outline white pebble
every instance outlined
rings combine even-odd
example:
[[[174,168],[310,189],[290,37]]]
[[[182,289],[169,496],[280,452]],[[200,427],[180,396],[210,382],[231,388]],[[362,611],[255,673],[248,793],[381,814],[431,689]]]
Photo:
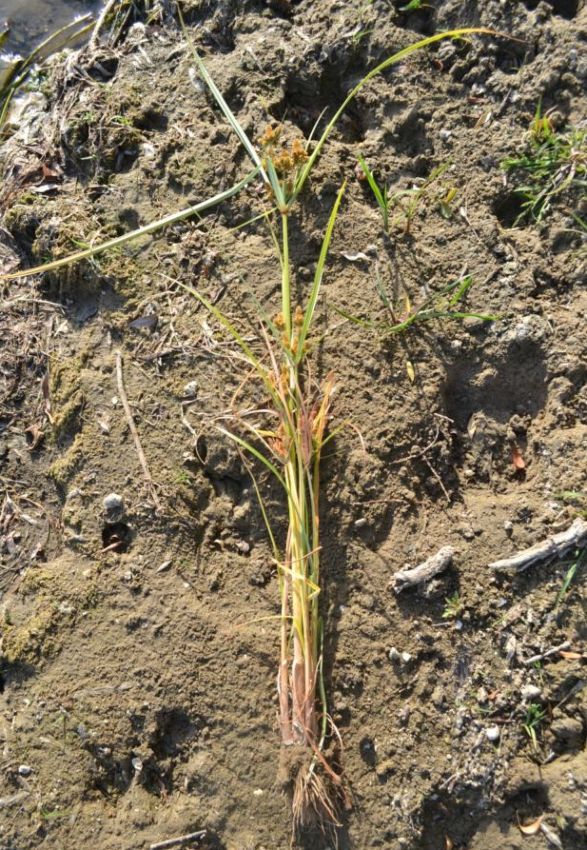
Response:
[[[541,695],[541,689],[535,685],[529,684],[521,687],[521,695],[524,700],[530,700],[539,698]]]
[[[488,740],[494,743],[498,741],[500,737],[500,728],[497,726],[493,726],[485,729],[485,734]]]

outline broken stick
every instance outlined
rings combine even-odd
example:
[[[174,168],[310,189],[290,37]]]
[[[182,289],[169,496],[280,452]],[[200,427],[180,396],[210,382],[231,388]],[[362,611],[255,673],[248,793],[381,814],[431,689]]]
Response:
[[[116,364],[117,386],[118,392],[124,411],[129,429],[133,438],[136,450],[143,472],[144,478],[149,488],[154,503],[157,509],[161,511],[161,505],[155,489],[155,484],[150,471],[140,440],[138,432],[126,394],[124,386],[122,368],[122,355],[118,350],[116,353]]]
[[[587,522],[578,516],[568,529],[556,534],[537,544],[510,557],[490,563],[489,568],[501,571],[522,571],[536,563],[560,557],[572,548],[587,543]]]
[[[526,666],[530,666],[560,652],[570,650],[571,648],[571,644],[568,640],[561,644],[524,660],[523,663]]]
[[[201,830],[196,832],[154,843],[150,845],[150,850],[167,850],[170,848],[184,845],[189,843],[192,841],[197,841],[205,837],[206,833],[206,830]]]
[[[428,581],[441,572],[450,564],[456,551],[450,546],[444,546],[436,554],[430,557],[425,561],[414,568],[401,570],[395,573],[392,580],[395,592],[398,593],[407,587],[417,585]]]

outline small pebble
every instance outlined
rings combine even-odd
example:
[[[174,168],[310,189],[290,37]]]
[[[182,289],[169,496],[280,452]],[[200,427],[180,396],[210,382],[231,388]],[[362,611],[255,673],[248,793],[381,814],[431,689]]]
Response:
[[[115,493],[109,493],[103,500],[103,506],[106,513],[112,513],[121,512],[124,506],[124,502],[123,497]]]
[[[183,389],[183,393],[184,397],[189,398],[195,398],[197,395],[199,387],[197,380],[192,380],[185,385]]]
[[[500,728],[497,726],[493,726],[485,729],[485,734],[488,740],[493,743],[499,741],[500,735]]]
[[[404,706],[399,713],[399,721],[402,726],[406,726],[409,721],[410,715],[410,710],[409,706]]]
[[[27,765],[23,764],[18,767],[18,771],[19,775],[24,777],[29,776],[32,772],[32,768]]]
[[[356,528],[362,528],[366,526],[367,524],[367,519],[363,517],[362,517],[358,519],[357,519],[354,524]]]
[[[524,700],[530,700],[540,698],[542,693],[540,688],[535,685],[529,684],[521,687],[521,695]]]

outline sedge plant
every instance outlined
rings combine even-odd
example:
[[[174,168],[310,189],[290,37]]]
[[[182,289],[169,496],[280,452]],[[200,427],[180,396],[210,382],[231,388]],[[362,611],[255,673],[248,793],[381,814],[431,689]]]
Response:
[[[249,138],[224,99],[194,47],[191,51],[199,74],[253,163],[253,171],[230,189],[189,208],[117,238],[32,269],[3,276],[8,279],[54,270],[109,250],[173,222],[201,212],[235,194],[258,175],[263,182],[272,208],[265,213],[281,270],[280,302],[272,316],[263,317],[259,329],[260,350],[246,338],[235,324],[198,290],[189,288],[238,346],[239,356],[256,377],[266,400],[267,423],[256,425],[241,417],[239,430],[219,429],[238,446],[249,469],[253,459],[269,472],[282,491],[288,527],[282,542],[278,538],[256,474],[252,477],[277,567],[281,608],[278,689],[280,738],[288,757],[293,793],[293,827],[303,827],[316,822],[338,824],[341,802],[345,797],[341,771],[331,757],[330,743],[340,740],[327,706],[323,667],[323,626],[320,613],[321,568],[320,505],[320,467],[323,449],[338,431],[328,429],[335,379],[329,375],[320,383],[312,375],[311,343],[329,247],[345,189],[344,182],[336,196],[325,230],[313,280],[302,305],[296,303],[292,295],[291,213],[329,136],[347,106],[371,79],[415,52],[441,40],[491,31],[472,28],[438,33],[406,47],[376,66],[350,91],[315,142],[295,139],[286,144],[280,126],[270,125],[257,144]],[[451,291],[449,302],[457,295]]]

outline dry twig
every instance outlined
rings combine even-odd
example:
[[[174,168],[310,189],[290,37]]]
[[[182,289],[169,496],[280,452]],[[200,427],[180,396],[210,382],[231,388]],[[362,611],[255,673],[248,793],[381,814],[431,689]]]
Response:
[[[587,522],[578,516],[567,530],[553,535],[545,540],[508,558],[493,562],[488,565],[491,569],[502,571],[512,570],[517,571],[522,571],[535,564],[543,561],[561,557],[571,548],[587,543]]]
[[[150,471],[140,440],[136,426],[124,387],[122,367],[122,356],[120,352],[116,352],[116,366],[117,388],[127,421],[128,426],[132,435],[136,450],[143,472],[144,478],[149,488],[154,503],[157,509],[161,511],[161,505],[155,489],[155,484]]]
[[[394,588],[397,593],[406,588],[419,584],[428,582],[435,576],[444,570],[450,563],[456,551],[450,546],[446,546],[441,548],[438,552],[414,568],[401,570],[395,573],[392,580]]]
[[[199,840],[205,837],[206,833],[206,830],[201,830],[196,832],[158,842],[151,844],[149,850],[166,850],[173,847],[182,846],[191,842]]]

